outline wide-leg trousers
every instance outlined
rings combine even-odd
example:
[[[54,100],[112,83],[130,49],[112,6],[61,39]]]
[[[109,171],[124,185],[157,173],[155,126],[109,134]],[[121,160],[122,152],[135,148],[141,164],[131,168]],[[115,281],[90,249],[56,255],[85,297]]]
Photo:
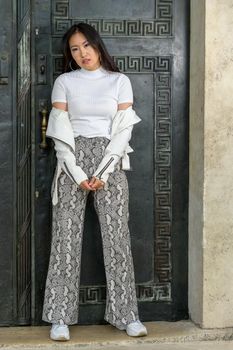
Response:
[[[46,322],[71,325],[77,323],[79,310],[78,305],[79,297],[81,257],[85,209],[87,198],[89,192],[80,188],[62,171],[58,181],[58,203],[53,207],[52,220],[52,237],[50,257],[45,289],[42,319]],[[111,324],[119,329],[124,330],[129,323],[139,319],[135,285],[134,265],[131,250],[131,239],[128,224],[129,217],[128,206],[129,195],[127,178],[119,162],[103,188],[93,192],[95,209],[100,223],[106,280],[106,306],[104,319]],[[77,161],[89,178],[93,174],[101,160],[109,140],[104,137],[87,138],[79,135],[75,140],[76,156]]]

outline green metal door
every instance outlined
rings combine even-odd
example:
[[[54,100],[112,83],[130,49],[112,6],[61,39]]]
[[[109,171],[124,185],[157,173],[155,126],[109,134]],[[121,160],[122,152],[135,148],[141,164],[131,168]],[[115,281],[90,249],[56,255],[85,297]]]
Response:
[[[47,272],[51,237],[51,208],[50,189],[55,163],[54,153],[50,143],[45,144],[44,135],[46,122],[51,106],[50,102],[51,88],[54,80],[61,72],[62,63],[61,50],[61,39],[63,34],[72,24],[83,21],[93,25],[99,32],[111,54],[122,72],[129,76],[132,83],[134,94],[134,108],[143,121],[135,129],[131,144],[135,151],[131,158],[133,171],[127,173],[130,193],[130,227],[135,268],[137,292],[141,320],[174,320],[187,318],[187,262],[188,144],[188,64],[189,2],[185,0],[148,0],[116,1],[102,0],[92,1],[76,0],[52,1],[42,0],[33,2],[32,20],[33,24],[33,66],[35,79],[32,99],[35,111],[35,207],[33,251],[33,323],[41,324],[41,315],[45,282]],[[97,216],[90,198],[88,203],[82,255],[81,289],[80,300],[80,316],[79,320],[80,324],[103,323],[106,290],[101,238]]]
[[[31,300],[32,296],[31,269],[32,206],[31,192],[32,166],[32,130],[33,126],[31,120],[31,10],[29,0],[20,0],[1,3],[0,20],[1,25],[0,56],[0,124],[1,141],[0,150],[0,237],[0,325],[31,324]]]

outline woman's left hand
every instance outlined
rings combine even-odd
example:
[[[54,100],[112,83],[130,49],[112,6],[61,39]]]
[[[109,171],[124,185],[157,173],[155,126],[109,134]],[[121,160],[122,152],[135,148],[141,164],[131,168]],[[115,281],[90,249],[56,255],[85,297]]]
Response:
[[[93,189],[95,190],[100,189],[104,187],[105,183],[104,181],[100,180],[93,176],[89,182],[89,186]]]

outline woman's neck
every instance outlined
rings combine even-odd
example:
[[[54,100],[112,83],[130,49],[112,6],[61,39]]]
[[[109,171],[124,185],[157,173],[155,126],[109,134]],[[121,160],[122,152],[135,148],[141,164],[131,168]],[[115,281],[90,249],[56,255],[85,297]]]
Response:
[[[101,77],[106,73],[106,70],[101,66],[100,65],[97,69],[93,70],[88,70],[88,69],[81,67],[83,68],[79,69],[79,73],[83,76],[87,77],[85,78],[93,79]]]

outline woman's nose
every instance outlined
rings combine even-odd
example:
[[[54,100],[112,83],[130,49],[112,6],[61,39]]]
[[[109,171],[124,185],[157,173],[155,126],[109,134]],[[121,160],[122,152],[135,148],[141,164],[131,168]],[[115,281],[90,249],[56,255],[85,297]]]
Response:
[[[84,57],[85,57],[86,53],[86,49],[84,48],[79,49],[81,50],[81,56]]]

